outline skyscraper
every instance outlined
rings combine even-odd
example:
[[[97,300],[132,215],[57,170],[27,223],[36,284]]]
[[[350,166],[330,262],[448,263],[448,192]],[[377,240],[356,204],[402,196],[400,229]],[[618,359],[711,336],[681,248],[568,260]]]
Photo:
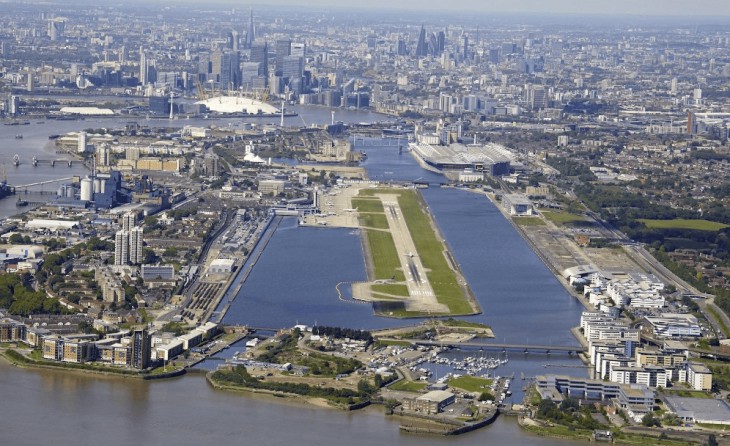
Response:
[[[143,243],[143,228],[136,226],[136,218],[135,214],[131,212],[123,215],[122,220],[122,229],[115,234],[115,250],[114,265],[140,264],[143,263],[144,256]]]
[[[124,265],[128,264],[129,254],[129,232],[122,230],[116,232],[115,237],[115,252],[114,265]]]
[[[251,8],[250,13],[250,17],[249,24],[246,35],[245,44],[244,48],[248,49],[252,48],[256,39],[254,22],[253,15],[253,11]]]
[[[133,227],[129,233],[129,263],[135,264],[139,264],[143,263],[144,256],[143,245],[143,227]]]
[[[275,45],[276,59],[276,65],[275,69],[278,76],[282,70],[284,61],[284,57],[291,55],[291,47],[292,43],[290,39],[282,39],[276,41]]]
[[[127,212],[129,213],[125,213],[122,217],[122,230],[126,231],[130,231],[132,228],[136,226],[136,217],[134,213],[132,212]]]
[[[111,150],[109,144],[104,143],[96,147],[96,162],[98,166],[109,166],[111,158]]]
[[[268,44],[264,41],[256,41],[251,45],[250,62],[260,63],[260,75],[264,77],[268,82],[268,77],[269,73],[268,68]]]
[[[65,21],[61,19],[50,19],[48,26],[48,34],[51,41],[57,41],[64,37],[65,27]]]
[[[142,46],[139,50],[140,56],[140,70],[139,81],[142,85],[146,85],[157,81],[157,73],[155,65],[156,65],[155,60],[149,59],[148,58]]]
[[[304,43],[292,43],[291,46],[290,55],[300,57],[305,57],[306,49],[306,44]]]
[[[236,51],[240,50],[239,49],[239,34],[237,31],[233,30],[231,31],[230,31],[227,37],[227,48]]]
[[[140,369],[144,369],[149,366],[151,349],[151,338],[146,329],[137,329],[132,333],[131,352],[131,357],[130,364],[133,368]]]
[[[428,51],[426,39],[424,26],[422,24],[417,42],[415,57],[423,57],[427,55]]]
[[[291,55],[284,57],[281,76],[288,83],[290,90],[298,94],[300,94],[302,90],[302,82],[304,62],[304,58],[299,56]]]
[[[543,86],[528,85],[525,91],[526,95],[526,102],[531,110],[535,111],[546,108],[548,99],[547,92]]]
[[[217,51],[210,57],[211,65],[211,78],[218,83],[220,90],[223,91],[230,89],[236,90],[241,84],[240,59],[240,53],[236,51]]]
[[[140,68],[139,81],[142,85],[146,85],[148,82],[148,64],[146,54],[143,48],[141,46],[139,50],[140,56]]]

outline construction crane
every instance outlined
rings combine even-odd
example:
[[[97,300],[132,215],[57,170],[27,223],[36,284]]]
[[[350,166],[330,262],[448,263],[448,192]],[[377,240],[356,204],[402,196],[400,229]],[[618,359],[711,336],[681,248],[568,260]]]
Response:
[[[198,97],[200,101],[208,99],[208,95],[203,85],[201,84],[200,80],[196,80],[196,88],[198,93]]]
[[[256,99],[264,103],[268,101],[269,95],[269,89],[267,86],[266,88],[260,89],[256,89],[255,92],[255,99]]]

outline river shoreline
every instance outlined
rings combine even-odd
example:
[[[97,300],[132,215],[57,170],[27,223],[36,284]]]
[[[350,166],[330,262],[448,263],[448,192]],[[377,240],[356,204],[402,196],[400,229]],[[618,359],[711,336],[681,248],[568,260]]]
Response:
[[[106,368],[102,369],[90,366],[86,367],[82,364],[44,361],[42,363],[27,357],[16,351],[11,349],[0,349],[0,358],[12,366],[23,369],[36,369],[53,370],[70,373],[83,374],[91,373],[102,376],[111,376],[137,380],[154,380],[167,379],[181,376],[187,373],[187,368],[176,369],[169,372],[155,374],[145,373],[141,371],[134,371],[123,369]],[[26,360],[17,360],[8,355],[8,350],[12,350],[15,354],[23,356]]]

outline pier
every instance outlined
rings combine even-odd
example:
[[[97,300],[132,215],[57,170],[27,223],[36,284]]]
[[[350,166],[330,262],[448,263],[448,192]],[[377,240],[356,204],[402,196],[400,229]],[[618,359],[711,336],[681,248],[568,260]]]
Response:
[[[587,347],[579,346],[545,345],[533,344],[501,343],[460,342],[451,342],[453,343],[435,341],[421,340],[414,340],[413,343],[417,345],[431,346],[456,347],[467,347],[478,348],[486,350],[494,350],[509,351],[507,350],[520,351],[527,353],[533,352],[536,353],[550,353],[555,352],[578,353],[584,353],[588,351]]]

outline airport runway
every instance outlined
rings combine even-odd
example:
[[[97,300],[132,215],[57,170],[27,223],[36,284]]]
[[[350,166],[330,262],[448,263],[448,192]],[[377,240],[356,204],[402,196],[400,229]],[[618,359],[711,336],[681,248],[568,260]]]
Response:
[[[427,276],[426,270],[417,254],[417,251],[406,222],[402,215],[398,201],[398,195],[392,194],[375,194],[380,198],[384,208],[389,227],[401,265],[406,277],[406,284],[409,292],[410,298],[406,305],[406,310],[426,312],[447,312],[449,308],[438,302]]]

